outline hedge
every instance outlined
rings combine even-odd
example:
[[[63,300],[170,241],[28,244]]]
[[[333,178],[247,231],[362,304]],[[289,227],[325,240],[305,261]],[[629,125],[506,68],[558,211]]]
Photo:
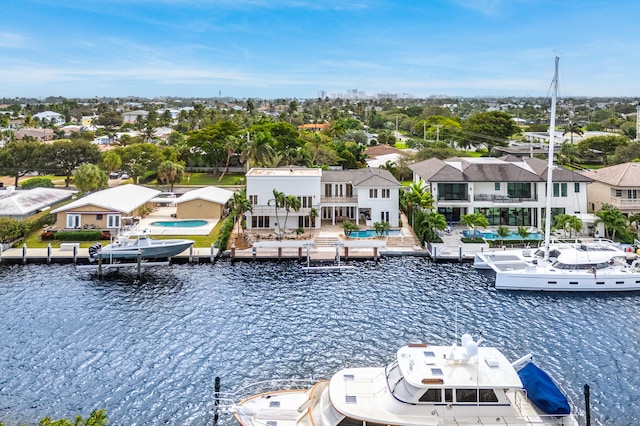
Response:
[[[55,239],[62,241],[95,241],[101,239],[101,230],[81,230],[79,231],[59,231],[55,233]]]

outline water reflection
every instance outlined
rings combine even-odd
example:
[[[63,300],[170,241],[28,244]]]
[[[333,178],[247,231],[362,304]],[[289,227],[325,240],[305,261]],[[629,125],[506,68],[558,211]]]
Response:
[[[384,364],[392,359],[397,348],[411,341],[450,343],[457,332],[481,333],[489,344],[501,347],[511,360],[530,352],[581,402],[582,384],[591,384],[594,417],[606,424],[640,424],[640,369],[636,360],[640,341],[638,294],[560,294],[499,292],[487,288],[487,280],[465,265],[432,265],[418,258],[390,258],[379,263],[361,262],[355,271],[341,274],[304,274],[297,263],[219,263],[211,265],[178,265],[148,271],[138,279],[134,273],[121,273],[99,278],[68,266],[29,265],[0,268],[0,320],[4,327],[0,329],[0,420],[9,425],[31,423],[46,415],[61,417],[105,407],[113,425],[146,424],[212,424],[213,377],[222,376],[223,391],[240,387],[253,381],[293,377],[328,377],[340,367]],[[219,424],[231,423],[223,415]]]

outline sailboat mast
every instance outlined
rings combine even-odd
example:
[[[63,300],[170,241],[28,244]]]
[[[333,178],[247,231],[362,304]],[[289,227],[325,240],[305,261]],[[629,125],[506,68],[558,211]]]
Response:
[[[549,260],[551,225],[551,199],[553,192],[553,185],[552,176],[553,168],[554,146],[555,126],[556,108],[558,85],[558,75],[559,57],[555,57],[555,69],[553,83],[553,87],[550,118],[549,136],[548,161],[546,193],[545,222],[545,261]]]

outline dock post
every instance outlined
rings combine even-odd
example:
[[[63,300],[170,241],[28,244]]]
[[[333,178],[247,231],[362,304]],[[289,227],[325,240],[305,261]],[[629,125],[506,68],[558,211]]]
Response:
[[[22,250],[22,263],[25,264],[26,264],[26,259],[27,247],[26,243],[23,243]]]
[[[189,263],[193,263],[193,245],[191,245],[189,251]]]
[[[462,246],[459,246],[458,255],[459,264],[460,263],[462,263]]]
[[[102,277],[102,263],[103,257],[102,259],[102,254],[101,251],[98,255],[98,276],[101,277]]]
[[[433,246],[433,261],[436,262],[437,260],[437,246]]]
[[[219,415],[218,411],[219,401],[219,397],[221,388],[220,381],[220,377],[216,375],[214,383],[214,406],[215,404],[214,412],[214,426],[217,426],[218,422]]]
[[[214,243],[211,243],[210,250],[210,262],[213,263],[215,258],[215,250]]]
[[[73,247],[73,263],[76,264],[77,262],[77,256],[78,246],[74,244]]]
[[[376,247],[378,246],[374,247],[374,261],[377,262],[378,260],[378,247]]]
[[[344,255],[346,261],[348,259],[349,247],[345,246],[344,251]]]
[[[278,259],[280,260],[282,256],[282,246],[279,246],[278,249]]]
[[[51,259],[52,247],[50,242],[47,247],[47,264],[49,264],[51,263]]]
[[[584,387],[585,404],[586,420],[586,426],[590,426],[591,424],[590,402],[590,386],[587,384],[585,384]]]
[[[302,246],[299,246],[298,249],[298,258],[302,258]]]
[[[231,249],[231,260],[234,260],[235,258],[236,251],[236,247],[234,242],[232,242]]]
[[[138,250],[137,257],[136,262],[137,260],[137,275],[139,279],[141,276],[141,266],[142,254],[141,250]]]
[[[252,256],[255,261],[257,254],[257,248],[256,246],[252,246]]]

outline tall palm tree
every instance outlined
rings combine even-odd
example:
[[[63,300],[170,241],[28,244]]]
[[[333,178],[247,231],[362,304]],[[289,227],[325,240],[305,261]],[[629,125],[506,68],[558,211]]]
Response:
[[[297,196],[291,195],[287,195],[285,198],[284,202],[284,206],[286,213],[285,220],[284,222],[286,227],[288,219],[289,214],[291,210],[297,212],[300,210],[301,206],[301,200]]]
[[[472,228],[473,232],[474,238],[476,238],[476,230],[478,226],[482,227],[484,230],[489,224],[487,218],[481,213],[472,213],[461,216],[461,221],[466,225]]]
[[[273,139],[270,132],[259,132],[251,139],[250,139],[245,143],[241,158],[247,165],[247,170],[249,170],[252,165],[261,165],[267,162],[273,153],[272,143]]]
[[[616,232],[622,232],[626,229],[627,223],[626,217],[617,208],[605,203],[600,211],[596,212],[595,214],[598,218],[594,224],[602,223],[604,224],[605,234],[610,235],[613,241],[615,238]]]
[[[581,128],[578,124],[571,121],[570,121],[568,125],[564,128],[563,136],[567,134],[567,133],[570,134],[570,141],[573,146],[573,135],[575,134],[581,137],[584,133]]]
[[[407,189],[403,196],[404,200],[404,205],[407,211],[407,214],[411,214],[411,226],[414,227],[415,216],[414,214],[416,209],[432,209],[434,200],[431,192],[429,192],[424,184],[424,181],[420,180],[420,181],[411,183]]]
[[[275,208],[275,213],[277,225],[278,228],[277,233],[278,239],[281,239],[282,226],[281,225],[278,212],[279,212],[279,209],[285,207],[286,195],[282,192],[281,192],[274,188],[273,191],[273,196],[274,198],[268,201],[268,205],[270,206],[273,204]]]
[[[250,201],[246,196],[246,189],[243,189],[239,192],[235,192],[230,200],[230,204],[231,214],[233,214],[236,222],[238,223],[239,229],[238,231],[242,230],[243,235],[245,230],[241,227],[242,217],[246,212],[252,212],[252,205]]]

